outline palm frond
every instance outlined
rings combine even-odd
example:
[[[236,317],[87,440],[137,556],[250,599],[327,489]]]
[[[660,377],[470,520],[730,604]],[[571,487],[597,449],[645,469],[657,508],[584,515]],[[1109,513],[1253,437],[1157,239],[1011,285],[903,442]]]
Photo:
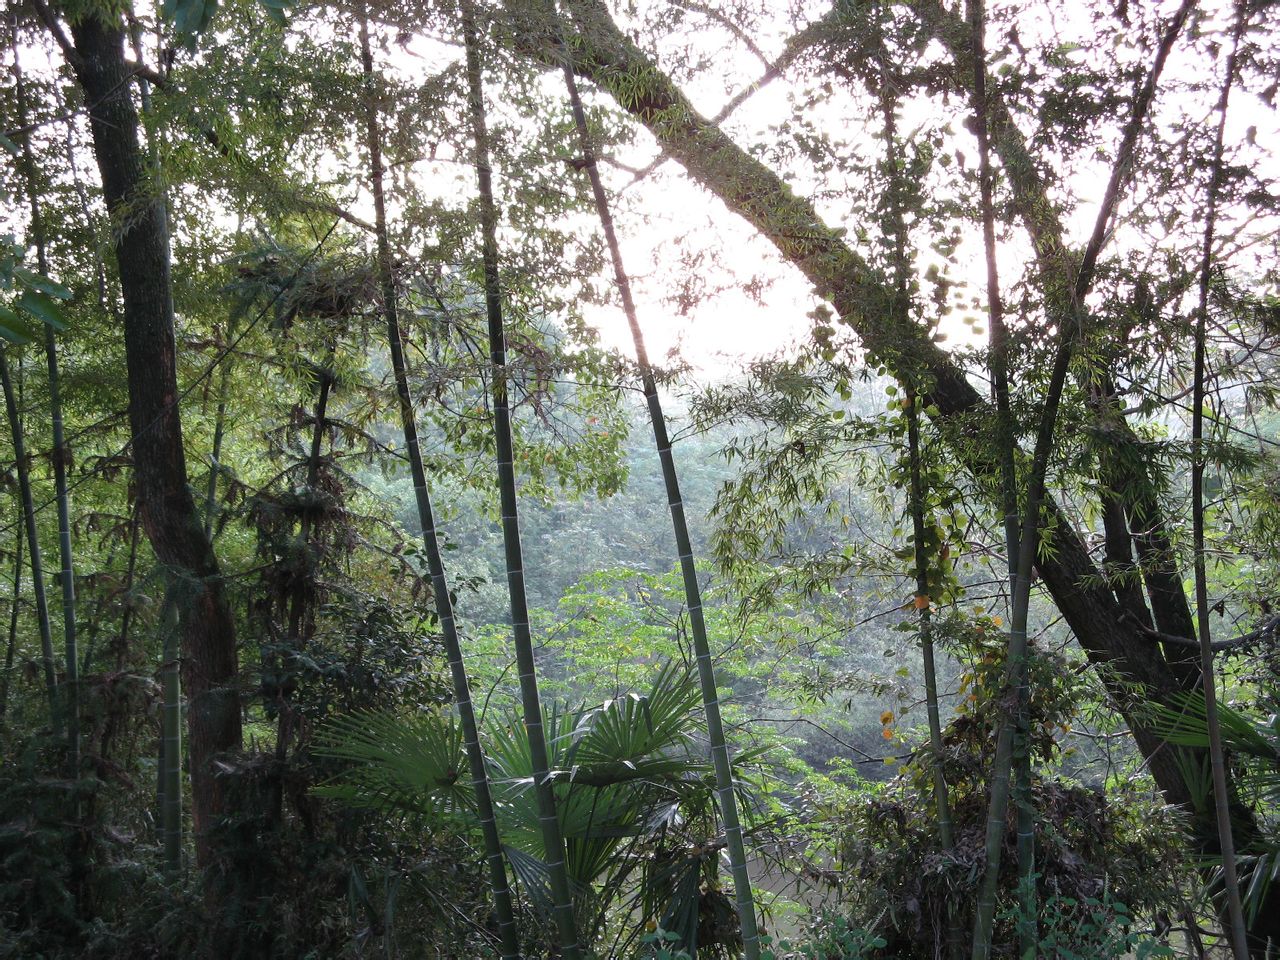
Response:
[[[335,718],[326,723],[317,737],[316,754],[348,762],[352,766],[327,784],[315,788],[315,793],[355,806],[412,816],[433,818],[470,811],[473,799],[469,782],[461,772],[466,769],[461,730],[451,712],[426,711],[408,715],[390,712],[361,712]]]
[[[1151,726],[1154,732],[1169,743],[1183,746],[1208,747],[1207,718],[1204,697],[1199,693],[1182,693],[1174,696],[1169,705],[1156,705]],[[1254,722],[1243,713],[1227,705],[1220,705],[1218,709],[1224,747],[1231,752],[1273,762],[1280,761],[1280,720],[1274,717],[1266,723]]]

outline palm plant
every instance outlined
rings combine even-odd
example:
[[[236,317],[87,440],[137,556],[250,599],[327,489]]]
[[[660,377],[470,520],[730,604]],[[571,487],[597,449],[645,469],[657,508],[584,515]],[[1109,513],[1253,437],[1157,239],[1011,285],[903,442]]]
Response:
[[[1169,704],[1154,707],[1153,732],[1170,745],[1193,748],[1203,756],[1214,739],[1219,739],[1222,752],[1232,758],[1240,794],[1254,797],[1262,805],[1275,809],[1280,802],[1280,715],[1273,714],[1264,720],[1258,720],[1227,704],[1215,703],[1211,708],[1202,691],[1176,695]],[[1266,900],[1272,884],[1280,877],[1280,836],[1273,833],[1251,838],[1234,858],[1242,913],[1248,927],[1253,927]],[[1214,778],[1211,769],[1187,770],[1188,782],[1196,785],[1197,805],[1215,805]],[[1210,884],[1226,894],[1227,877],[1221,858]],[[1210,734],[1211,710],[1217,721],[1216,737]],[[1280,696],[1280,690],[1264,691],[1272,703]],[[1271,621],[1265,632],[1275,634],[1278,618]]]
[[[710,825],[711,770],[698,756],[688,734],[699,706],[699,686],[683,667],[670,663],[658,671],[645,694],[632,693],[592,707],[548,709],[544,722],[550,734],[550,784],[555,794],[559,831],[565,842],[565,865],[579,929],[594,939],[604,934],[607,916],[620,913],[637,919],[625,936],[633,939],[649,920],[674,934],[689,953],[718,947],[704,935],[717,904],[704,898],[700,885],[722,846],[699,833]],[[418,824],[459,817],[474,823],[478,816],[472,783],[457,775],[464,760],[462,732],[453,712],[361,713],[332,720],[318,736],[318,753],[353,765],[317,792],[349,804],[396,815]],[[509,862],[534,906],[547,914],[555,908],[535,782],[535,760],[523,718],[513,712],[490,723],[484,731],[489,777],[495,788],[495,808]]]

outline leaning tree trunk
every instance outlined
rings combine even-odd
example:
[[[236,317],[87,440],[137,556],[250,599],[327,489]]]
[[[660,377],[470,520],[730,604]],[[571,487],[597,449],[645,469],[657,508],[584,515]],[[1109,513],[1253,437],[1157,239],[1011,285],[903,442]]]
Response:
[[[611,259],[616,284],[631,333],[660,462],[683,581],[693,646],[697,665],[720,806],[733,881],[745,955],[750,960],[760,957],[760,939],[730,757],[722,720],[714,664],[707,635],[699,580],[672,448],[654,374],[644,340],[606,194],[598,170],[585,115],[572,69],[566,56],[563,71],[586,172]]]
[[[116,15],[88,13],[73,25],[73,67],[84,93],[106,206],[115,221],[114,246],[122,290],[132,452],[140,518],[155,554],[181,585],[178,601],[183,683],[188,699],[188,730],[197,861],[210,866],[216,853],[208,834],[226,807],[226,792],[211,767],[216,756],[241,747],[241,725],[234,621],[219,568],[189,488],[179,415],[169,245],[164,208],[139,139],[139,123],[124,53],[125,30]]]
[[[435,524],[434,513],[426,477],[398,318],[395,277],[386,216],[381,129],[367,14],[362,9],[360,27],[362,65],[366,87],[366,145],[374,203],[378,269],[389,348],[405,446],[414,488],[422,539],[432,583],[433,597],[452,679],[454,698],[459,714],[485,850],[485,856],[503,960],[518,960],[520,953],[518,935],[505,862],[470,686]]]
[[[565,960],[577,960],[580,952],[565,851],[549,764],[526,597],[514,461],[497,238],[497,212],[492,191],[492,176],[478,36],[470,1],[462,0],[462,26],[466,48],[466,68],[480,203],[484,289],[489,333],[491,387],[505,557],[517,665],[539,817],[560,951]]]
[[[678,87],[620,29],[600,0],[566,0],[576,30],[569,44],[575,72],[599,84],[628,113],[650,130],[668,157],[682,164],[691,176],[752,225],[833,304],[842,321],[857,333],[871,356],[882,358],[896,375],[920,371],[929,388],[922,397],[962,466],[987,490],[998,490],[999,460],[974,439],[984,433],[994,414],[954,361],[920,327],[902,328],[885,310],[892,297],[879,276],[837,233],[820,219],[812,204],[796,194],[772,171],[737,145],[716,124],[700,115]],[[1042,505],[1047,537],[1036,564],[1044,584],[1085,653],[1112,691],[1151,773],[1168,801],[1191,808],[1191,795],[1178,757],[1146,726],[1143,706],[1148,700],[1166,701],[1181,688],[1181,679],[1154,641],[1122,616],[1123,611],[1071,521],[1050,497]],[[520,51],[557,67],[560,57],[538,23],[517,19],[509,35]],[[995,138],[994,146],[1003,147],[1006,138]],[[969,33],[962,31],[966,50]]]

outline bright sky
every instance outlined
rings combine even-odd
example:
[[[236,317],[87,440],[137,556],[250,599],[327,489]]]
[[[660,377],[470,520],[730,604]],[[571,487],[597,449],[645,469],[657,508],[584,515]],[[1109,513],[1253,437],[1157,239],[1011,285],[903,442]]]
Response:
[[[658,362],[672,348],[710,376],[732,372],[744,358],[781,349],[806,333],[814,300],[807,282],[781,260],[774,248],[706,191],[695,185],[676,164],[668,162],[618,196],[614,211],[652,355]],[[671,40],[709,58],[716,68],[703,71],[682,86],[703,115],[714,115],[729,98],[763,73],[761,61],[712,18],[690,11],[690,31]],[[779,143],[775,126],[793,117],[800,86],[790,75],[763,88],[739,107],[723,127],[742,146]],[[1275,176],[1280,143],[1276,113],[1248,94],[1236,92],[1227,133],[1236,142],[1253,137],[1252,158]],[[864,124],[858,100],[862,93],[846,86],[810,112],[815,124],[846,139],[851,154],[882,149]],[[1075,4],[1019,5],[1018,27],[1028,43],[1039,33],[1069,40],[1092,29]],[[1108,170],[1101,161],[1070,182],[1080,204],[1069,224],[1077,240],[1088,234]],[[460,56],[459,48],[416,37],[407,47],[412,56],[396,56],[395,67],[411,77]],[[752,32],[752,41],[767,59],[775,57],[796,28],[783,4],[761,3],[773,19]],[[453,163],[419,165],[417,173],[421,187],[450,192],[474,189],[469,168]],[[955,277],[972,283],[970,294],[983,295],[980,237],[970,231],[961,244]],[[620,308],[591,308],[587,316],[608,343],[630,353],[630,338]],[[1174,85],[1190,71],[1203,72],[1207,65],[1181,42],[1167,67],[1164,98],[1179,97]],[[831,226],[857,227],[849,215],[854,203],[841,195],[839,181],[831,181],[835,192],[817,204]],[[1017,230],[1001,242],[1002,277],[1014,278],[1027,254],[1025,237]],[[614,158],[632,169],[647,166],[658,153],[647,131],[638,130],[634,144]],[[904,103],[901,132],[938,121],[936,102]],[[829,0],[793,0],[798,23],[816,19],[829,7]],[[601,166],[607,185],[615,192],[630,183],[633,174],[606,163]],[[801,165],[786,164],[795,172],[797,190],[805,195],[824,185]],[[1221,26],[1229,15],[1231,0],[1206,4],[1209,26]],[[703,299],[684,310],[676,302],[684,282]],[[952,343],[972,337],[957,315],[947,331]],[[976,162],[976,149],[957,121],[955,142]],[[1133,233],[1120,230],[1111,249],[1147,242]],[[563,97],[558,73],[543,78],[549,95]],[[952,98],[952,119],[962,119],[968,108]],[[649,0],[640,9],[663,8],[674,0]],[[672,59],[673,49],[657,50],[663,62]],[[1159,5],[1166,16],[1176,4],[1166,0]],[[354,204],[358,212],[367,212],[367,197]],[[1205,103],[1201,119],[1213,120]],[[784,166],[765,159],[779,173]],[[34,72],[48,66],[32,62]]]
[[[685,358],[712,375],[733,370],[743,358],[782,348],[809,328],[806,314],[815,303],[807,281],[782,263],[774,248],[709,194],[694,184],[670,161],[624,193],[616,208],[626,261],[634,276],[641,318],[655,359],[677,345]],[[761,73],[759,61],[710,22],[700,47],[714,54],[719,72],[707,72],[683,88],[704,115],[713,116],[731,95]],[[743,145],[770,140],[769,127],[787,119],[793,109],[788,96],[798,88],[786,78],[769,85],[743,104],[724,126]],[[1275,113],[1238,88],[1229,114],[1228,137],[1239,142],[1253,126],[1258,156],[1274,175],[1280,134]],[[1069,41],[1094,29],[1074,5],[1050,5],[1048,14],[1031,6],[1018,23],[1025,42],[1034,42],[1037,32]],[[1108,162],[1099,162],[1082,171],[1069,185],[1080,204],[1067,224],[1079,243],[1090,233],[1109,170]],[[820,106],[815,115],[820,123],[830,123],[851,141],[870,141],[872,130],[850,126],[857,115],[850,99]],[[984,295],[981,238],[972,232],[962,241],[956,277],[970,281],[972,295]],[[1188,71],[1203,72],[1207,65],[1182,42],[1171,56],[1161,94],[1166,100],[1182,96],[1174,87]],[[683,314],[669,301],[683,277],[701,275],[708,287],[726,287]],[[597,309],[589,315],[607,341],[629,351],[630,337],[619,310]],[[1003,279],[1015,278],[1030,251],[1020,230],[1003,239],[1000,258]],[[639,133],[636,148],[616,158],[627,166],[643,167],[658,153],[647,133]],[[717,251],[729,270],[683,266],[677,257],[680,251]],[[771,36],[753,38],[769,57],[775,56],[792,29],[781,10]],[[900,129],[905,132],[929,121],[937,103],[904,104]],[[1209,25],[1225,25],[1232,6],[1228,1],[1206,6]],[[1109,249],[1138,247],[1149,241],[1121,228]],[[759,274],[770,283],[757,301],[743,291],[742,281]],[[945,328],[952,343],[973,339],[958,315]],[[631,173],[606,166],[602,172],[614,190],[631,182]],[[829,201],[819,207],[829,224],[843,227],[841,203]],[[957,122],[958,143],[976,165],[976,147]],[[960,117],[968,108],[952,100],[952,107]],[[819,16],[827,4],[818,3],[808,16]],[[1166,2],[1160,8],[1168,16],[1177,4]],[[701,33],[684,39],[693,45]],[[1212,121],[1205,103],[1204,120]],[[797,187],[804,193],[803,173]]]

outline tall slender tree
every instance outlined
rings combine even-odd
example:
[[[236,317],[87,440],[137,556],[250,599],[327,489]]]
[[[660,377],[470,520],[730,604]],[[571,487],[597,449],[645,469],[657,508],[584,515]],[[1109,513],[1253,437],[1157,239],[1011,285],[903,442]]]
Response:
[[[720,708],[720,700],[713,657],[707,635],[700,584],[676,464],[654,372],[648,354],[608,200],[599,171],[583,105],[569,60],[565,55],[562,68],[581,153],[581,167],[587,175],[614,272],[614,279],[630,330],[657,451],[659,455],[685,593],[691,635],[703,701],[720,810],[725,833],[745,956],[751,960],[760,956],[760,938],[731,761]]]
[[[920,398],[960,468],[979,481],[979,489],[998,491],[999,465],[986,445],[972,442],[974,424],[993,421],[993,412],[954,356],[932,341],[925,327],[903,328],[887,321],[890,295],[883,277],[838,231],[822,221],[812,201],[801,196],[773,170],[735,142],[714,121],[703,116],[672,78],[626,34],[600,0],[563,0],[574,29],[568,45],[576,74],[598,84],[627,113],[649,130],[664,153],[763,237],[832,304],[841,323],[857,334],[870,355],[884,359],[888,370],[902,377],[915,370],[927,373],[928,392]],[[1037,574],[1105,686],[1112,692],[1155,781],[1168,802],[1191,807],[1193,793],[1180,758],[1152,728],[1143,704],[1164,701],[1185,687],[1183,667],[1128,618],[1064,507],[1047,494],[1042,504],[1044,547],[1036,557]],[[1043,165],[1020,132],[997,89],[987,91],[993,108],[992,152],[1001,158],[1014,210],[1030,235],[1041,277],[1053,280],[1041,299],[1057,317],[1070,312],[1058,304],[1072,296],[1080,259],[1067,253],[1053,199],[1040,175]],[[912,9],[956,62],[956,79],[966,82],[971,72],[971,37],[962,13],[936,0],[919,0]],[[562,56],[533,17],[511,4],[514,28],[509,34],[513,48],[550,66],[558,66]],[[1136,531],[1167,532],[1154,494],[1132,522]],[[841,25],[857,6],[834,4],[829,14],[803,31],[809,37]],[[1254,930],[1276,930],[1280,909],[1263,909],[1258,915]],[[1177,600],[1182,586],[1175,566],[1164,566],[1168,599]],[[843,50],[841,56],[878,56],[873,44]],[[1280,885],[1272,885],[1266,902],[1280,906]],[[1153,536],[1146,545],[1171,544],[1171,538]],[[1211,838],[1197,833],[1196,842],[1207,849]],[[1134,482],[1125,493],[1143,488]],[[1174,19],[1181,22],[1185,4]]]
[[[161,680],[162,690],[159,795],[161,834],[165,871],[172,878],[180,875],[183,867],[183,845],[182,814],[183,810],[180,659],[177,591],[181,585],[172,581],[164,596],[160,617],[162,644]]]
[[[494,198],[479,38],[471,0],[460,0],[461,19],[466,51],[466,69],[480,207],[484,289],[489,334],[490,378],[506,570],[510,599],[514,646],[539,817],[560,951],[566,960],[576,960],[580,955],[572,893],[565,860],[565,849],[550,770],[528,612],[515,472],[497,235],[498,214]]]
[[[992,397],[996,410],[996,454],[999,460],[999,484],[1010,598],[1020,591],[1018,562],[1020,534],[1018,502],[1017,433],[1010,402],[1009,341],[1000,288],[995,227],[994,182],[991,157],[986,88],[985,7],[983,0],[969,0],[967,11],[971,37],[974,78],[972,89],[974,131],[978,143],[980,212],[982,222],[989,330],[989,365],[991,373]],[[1019,885],[1019,954],[1025,960],[1033,960],[1038,944],[1036,909],[1034,830],[1035,813],[1032,807],[1028,720],[1030,695],[1027,664],[1017,664],[1015,768],[1014,800],[1017,812],[1017,854]]]
[[[1249,948],[1238,877],[1223,745],[1217,699],[1211,629],[1206,558],[1204,480],[1207,459],[1204,440],[1207,368],[1207,334],[1215,236],[1224,171],[1224,134],[1241,39],[1247,23],[1246,5],[1237,2],[1233,39],[1216,108],[1217,118],[1206,203],[1194,329],[1194,357],[1193,361],[1191,499],[1195,603],[1203,695],[1207,722],[1212,785],[1231,945],[1236,960],[1248,960]]]
[[[223,468],[222,455],[226,434],[230,381],[233,365],[232,358],[229,354],[221,363],[216,391],[216,402],[214,432],[210,452],[210,471],[207,479],[205,495],[204,526],[205,535],[212,543],[216,532],[218,512],[218,480]],[[234,341],[235,326],[229,326],[226,333],[228,342]]]
[[[1015,571],[1011,579],[1011,621],[1001,700],[1006,706],[998,723],[996,747],[991,769],[985,847],[986,860],[974,919],[973,960],[986,960],[991,952],[1000,863],[1011,784],[1015,735],[1026,692],[1026,661],[1028,646],[1028,620],[1033,570],[1037,564],[1049,462],[1054,447],[1057,418],[1071,362],[1082,340],[1088,317],[1085,298],[1092,286],[1099,257],[1107,237],[1116,203],[1130,174],[1131,161],[1163,68],[1193,5],[1192,0],[1184,0],[1164,30],[1150,69],[1134,98],[1094,225],[1063,310],[1053,318],[1058,327],[1057,343],[1037,427],[1031,462],[1027,472]]]
[[[920,429],[921,383],[909,380],[903,405],[907,426],[908,451],[908,511],[912,525],[913,569],[916,584],[914,603],[918,619],[934,792],[934,807],[941,848],[946,856],[954,855],[955,844],[951,802],[945,771],[946,748],[943,738],[935,657],[933,611],[937,593],[931,575],[939,566],[926,523],[928,491],[924,471],[924,452]],[[915,271],[910,252],[906,211],[912,189],[897,126],[898,98],[894,84],[885,76],[880,86],[880,108],[884,120],[885,142],[884,170],[887,183],[883,200],[893,293],[892,308],[899,323],[913,322],[912,281]],[[954,960],[961,955],[963,940],[954,905],[948,903],[946,921],[946,955]]]
[[[213,773],[213,758],[242,746],[235,624],[219,566],[200,519],[188,481],[178,399],[169,242],[163,198],[156,188],[153,167],[140,141],[138,115],[131,92],[135,71],[125,59],[126,32],[119,11],[96,7],[78,10],[67,33],[43,3],[36,6],[47,28],[62,49],[84,93],[105,202],[114,222],[114,248],[122,294],[131,442],[140,518],[157,558],[185,583],[179,606],[183,684],[186,689],[193,813],[197,857],[202,866],[213,864],[217,851],[208,833],[227,806],[226,788]]]
[[[0,379],[12,440],[21,506],[26,533],[32,581],[32,589],[41,643],[42,664],[51,725],[56,735],[62,736],[62,712],[54,649],[37,520],[21,414],[10,371],[9,357],[10,347],[0,347]]]
[[[60,707],[64,711],[67,732],[69,776],[78,780],[80,763],[79,672],[74,564],[67,471],[71,458],[70,449],[65,439],[61,395],[61,383],[54,326],[46,323],[43,327],[53,445],[52,455],[59,534],[64,642],[65,676]],[[21,138],[21,155],[24,185],[28,204],[30,234],[35,251],[37,268],[42,277],[50,277],[43,212],[41,205],[36,163],[29,134]],[[18,30],[15,14],[11,29],[13,44],[16,119],[20,127],[26,128],[30,114],[25,80],[17,47]]]
[[[7,713],[11,678],[13,671],[17,645],[18,626],[21,607],[21,592],[23,563],[24,533],[20,507],[18,520],[15,525],[14,548],[14,570],[12,580],[6,647],[3,670],[3,675],[0,675],[0,719]]]
[[[396,284],[386,209],[382,147],[382,129],[367,10],[362,9],[360,23],[361,55],[365,86],[365,137],[371,187],[374,200],[378,274],[389,349],[405,447],[413,483],[421,536],[432,583],[433,598],[449,667],[484,844],[486,863],[503,960],[515,960],[521,955],[506,865],[467,671],[440,546],[422,452],[398,316]]]

